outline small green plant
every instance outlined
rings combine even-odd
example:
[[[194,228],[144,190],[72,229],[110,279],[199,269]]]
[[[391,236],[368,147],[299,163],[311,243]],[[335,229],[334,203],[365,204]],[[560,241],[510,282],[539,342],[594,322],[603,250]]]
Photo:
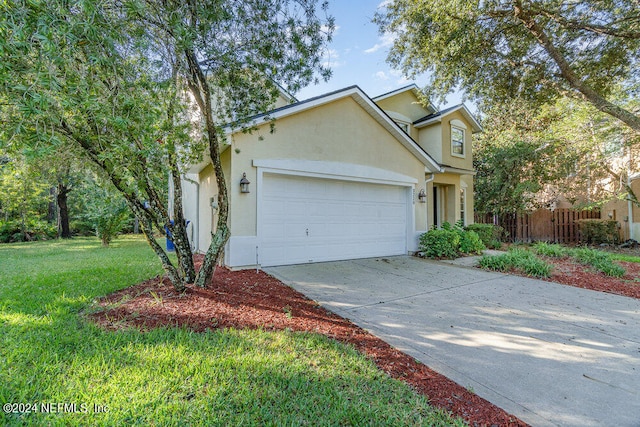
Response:
[[[539,242],[535,244],[534,243],[533,248],[534,252],[539,255],[559,258],[569,256],[570,252],[567,248],[562,246],[558,244],[551,244],[544,242]]]
[[[501,249],[502,245],[501,241],[496,239],[493,240],[491,240],[487,245],[486,244],[487,248],[497,250]]]
[[[161,295],[159,295],[154,291],[150,291],[150,294],[154,300],[154,305],[163,305],[163,299]]]
[[[486,255],[479,259],[479,264],[480,268],[495,271],[506,272],[511,268],[508,257],[504,254],[502,255],[494,256]]]
[[[509,250],[506,254],[495,256],[485,256],[480,259],[480,267],[491,270],[504,272],[511,270],[518,270],[529,276],[536,277],[549,277],[551,272],[551,265],[538,258],[531,252],[525,249],[514,247]]]
[[[283,307],[283,311],[288,319],[290,319],[293,317],[292,312],[291,306],[287,305]]]
[[[614,277],[622,277],[625,273],[625,269],[619,265],[615,264],[610,254],[598,250],[587,248],[580,248],[572,251],[572,256],[578,261],[583,264],[590,265],[602,272],[606,275]]]

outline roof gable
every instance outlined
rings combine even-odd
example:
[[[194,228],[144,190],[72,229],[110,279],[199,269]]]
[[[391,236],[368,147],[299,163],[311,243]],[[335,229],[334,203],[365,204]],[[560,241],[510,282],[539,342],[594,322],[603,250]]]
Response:
[[[433,113],[438,110],[430,103],[425,106],[421,100],[421,90],[414,84],[371,98],[373,101],[384,110],[390,113],[393,112],[407,117],[412,121]]]
[[[274,119],[275,120],[297,114],[342,99],[350,97],[369,114],[369,116],[384,128],[409,151],[424,164],[427,169],[432,172],[440,172],[442,167],[408,135],[370,98],[357,86],[351,86],[346,88],[323,95],[278,108],[267,113],[255,116],[249,122],[249,126],[258,126],[266,123]],[[231,134],[242,131],[242,128],[228,128],[228,133]]]

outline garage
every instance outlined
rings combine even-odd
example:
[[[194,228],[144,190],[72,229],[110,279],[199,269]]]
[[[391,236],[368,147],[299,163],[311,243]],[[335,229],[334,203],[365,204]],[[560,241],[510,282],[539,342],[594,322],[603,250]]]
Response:
[[[271,173],[264,173],[258,211],[259,263],[263,266],[272,266],[382,256],[407,254],[407,239],[409,216],[410,188],[405,186]]]

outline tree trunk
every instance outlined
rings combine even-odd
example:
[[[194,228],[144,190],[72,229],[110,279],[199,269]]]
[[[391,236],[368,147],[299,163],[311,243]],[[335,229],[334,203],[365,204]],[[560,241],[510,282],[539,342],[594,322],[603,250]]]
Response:
[[[67,201],[67,196],[71,189],[61,182],[59,182],[57,188],[57,200],[59,216],[59,236],[62,238],[68,239],[72,237],[71,235],[69,223],[69,215]]]
[[[178,173],[177,165],[172,170],[172,179],[174,183],[174,197],[173,210],[174,224],[167,227],[171,232],[173,241],[175,248],[179,266],[185,282],[188,283],[193,283],[196,277],[195,267],[193,261],[193,255],[187,233],[186,224],[182,207],[182,199],[180,177]]]
[[[196,286],[203,287],[211,280],[215,267],[221,256],[224,247],[230,236],[228,225],[228,195],[219,149],[219,142],[213,117],[211,93],[207,79],[201,68],[194,52],[187,49],[184,53],[188,70],[188,76],[187,83],[204,117],[209,147],[209,153],[215,173],[218,190],[218,217],[216,230],[212,235],[212,241],[205,255],[202,267],[198,272],[195,282]]]
[[[134,193],[129,190],[126,183],[113,164],[102,158],[88,139],[82,133],[76,132],[66,121],[61,120],[59,129],[61,133],[76,141],[85,151],[92,162],[105,172],[112,183],[123,196],[136,217],[140,219],[140,225],[149,244],[159,258],[168,277],[175,289],[180,292],[185,289],[185,283],[179,269],[174,266],[162,247],[155,239],[153,235],[154,226],[158,231],[164,233],[163,227],[168,221],[166,210],[154,191],[148,191],[154,195],[149,194],[149,202],[151,206],[146,206],[139,194]]]

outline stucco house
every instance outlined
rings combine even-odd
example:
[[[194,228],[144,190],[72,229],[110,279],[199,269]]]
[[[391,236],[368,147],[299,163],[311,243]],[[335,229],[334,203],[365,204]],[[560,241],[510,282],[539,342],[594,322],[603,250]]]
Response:
[[[232,268],[268,266],[405,254],[417,251],[419,235],[435,225],[463,219],[465,223],[473,222],[473,191],[472,134],[481,131],[481,126],[465,106],[460,105],[440,111],[419,103],[417,86],[411,85],[373,98],[354,86],[303,101],[293,102],[284,95],[269,116],[276,119],[274,133],[269,133],[269,124],[262,115],[253,119],[259,130],[251,134],[242,133],[239,129],[229,129],[228,141],[222,150],[222,161],[229,191],[229,208],[231,237],[225,249],[225,264]],[[183,181],[183,198],[185,217],[193,223],[191,242],[196,251],[206,251],[211,241],[211,232],[216,220],[215,202],[217,193],[213,169],[209,159],[191,166]]]

